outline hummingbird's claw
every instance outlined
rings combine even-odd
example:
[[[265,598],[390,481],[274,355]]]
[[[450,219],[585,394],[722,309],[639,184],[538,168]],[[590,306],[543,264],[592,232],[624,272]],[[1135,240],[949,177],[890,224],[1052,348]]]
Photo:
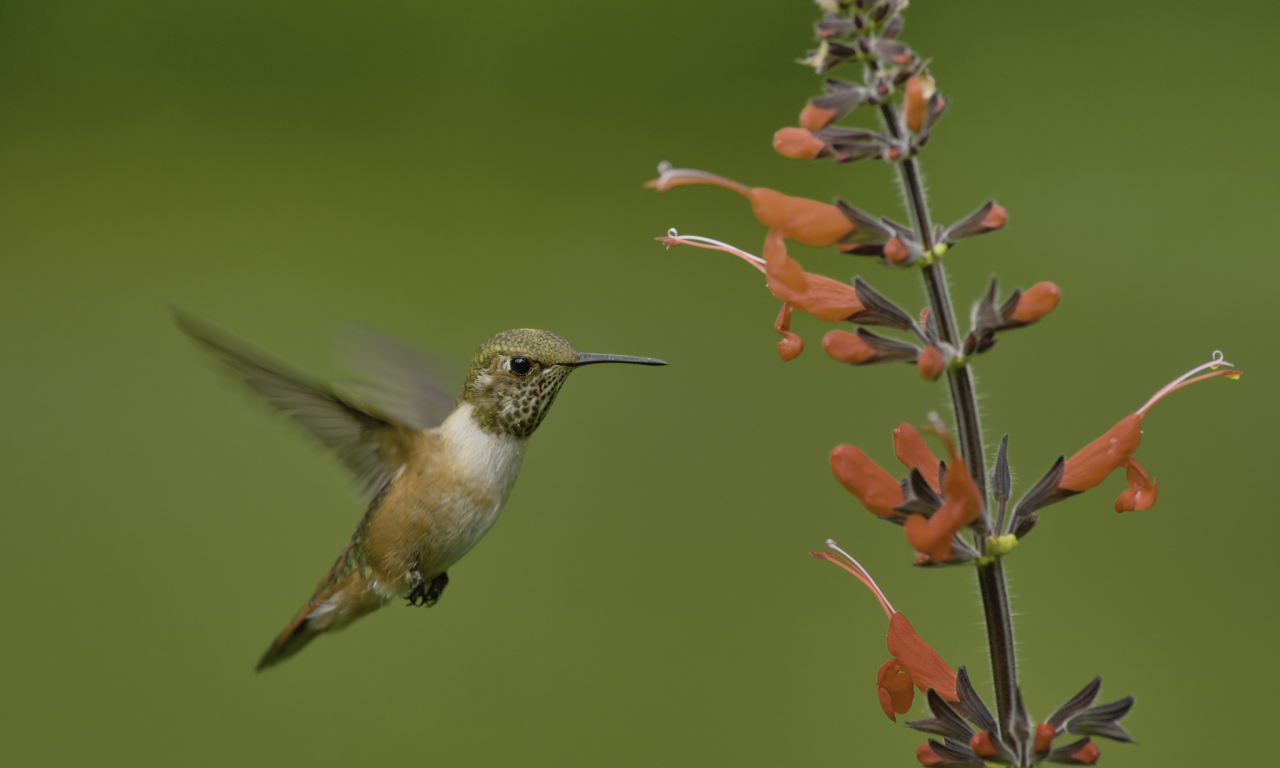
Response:
[[[438,601],[449,580],[446,572],[436,576],[428,585],[419,571],[413,570],[408,574],[412,585],[406,597],[407,605],[431,607]]]

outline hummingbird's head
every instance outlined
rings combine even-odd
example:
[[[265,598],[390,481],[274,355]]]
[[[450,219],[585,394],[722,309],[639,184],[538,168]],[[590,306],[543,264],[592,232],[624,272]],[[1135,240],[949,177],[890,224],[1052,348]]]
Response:
[[[515,329],[500,333],[485,343],[474,355],[461,398],[474,406],[473,416],[485,432],[505,434],[522,439],[530,436],[542,421],[569,373],[583,365],[608,362],[654,365],[666,365],[664,361],[648,358],[576,352],[562,337],[548,331],[531,329]]]

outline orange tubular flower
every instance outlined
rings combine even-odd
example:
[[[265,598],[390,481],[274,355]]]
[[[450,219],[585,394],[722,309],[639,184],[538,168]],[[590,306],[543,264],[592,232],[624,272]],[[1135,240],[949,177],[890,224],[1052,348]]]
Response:
[[[775,330],[784,337],[778,344],[779,353],[784,362],[793,359],[803,350],[803,341],[789,329],[792,310],[802,310],[821,320],[832,322],[847,319],[864,309],[854,287],[823,276],[805,272],[799,263],[787,255],[782,227],[774,227],[767,235],[763,259],[718,241],[695,236],[680,236],[672,229],[666,238],[655,238],[669,247],[683,244],[733,253],[765,274],[767,286],[775,298],[782,300],[784,304],[775,322]]]
[[[1086,446],[1066,461],[1062,476],[1057,485],[1058,489],[1075,493],[1086,491],[1098,485],[1113,471],[1121,467],[1127,467],[1128,488],[1117,499],[1115,506],[1117,512],[1148,509],[1156,501],[1156,484],[1142,467],[1130,458],[1140,442],[1142,420],[1154,405],[1173,391],[1205,379],[1221,376],[1236,380],[1241,374],[1238,370],[1215,370],[1232,364],[1224,361],[1220,352],[1215,352],[1212,360],[1189,371],[1161,389],[1136,412],[1125,417],[1106,433]],[[1195,376],[1204,369],[1215,369],[1211,373]]]
[[[895,456],[909,469],[915,469],[919,471],[929,486],[936,492],[941,491],[938,479],[940,462],[928,447],[916,429],[909,424],[903,423],[893,430],[893,440]]]
[[[1033,323],[1047,315],[1058,305],[1061,296],[1060,289],[1053,282],[1039,282],[1020,296],[1014,311],[1009,319],[1014,322],[1021,325]]]
[[[943,483],[945,502],[929,518],[913,513],[907,520],[904,527],[907,540],[915,550],[927,556],[933,563],[942,563],[952,558],[952,536],[977,520],[982,513],[983,501],[976,485],[970,477],[963,459],[957,453],[948,434],[940,432],[940,436],[946,445],[951,462],[948,466]]]
[[[705,185],[718,186],[736,192],[751,201],[754,215],[764,227],[781,228],[783,237],[808,246],[820,247],[834,244],[854,231],[854,224],[835,206],[808,199],[788,196],[767,188],[752,188],[731,180],[699,170],[670,168],[665,165],[660,166],[660,178],[646,182],[645,187],[664,192],[674,187],[686,185]]]
[[[813,135],[810,131],[803,128],[788,127],[781,129],[775,133],[773,140],[773,146],[780,154],[793,159],[813,159],[823,156],[827,153],[827,146],[825,142]]]
[[[920,639],[905,616],[895,610],[867,572],[860,564],[836,545],[834,541],[828,540],[827,545],[836,552],[812,552],[813,556],[832,562],[856,577],[875,595],[890,622],[886,641],[888,649],[894,658],[881,665],[877,672],[877,696],[886,715],[896,723],[895,713],[902,714],[908,711],[913,697],[912,684],[924,692],[932,689],[945,700],[951,702],[959,701],[956,689],[956,675],[934,650]]]
[[[848,444],[838,446],[830,453],[830,462],[833,473],[838,481],[861,502],[866,509],[879,517],[889,517],[897,514],[893,508],[902,504],[904,499],[899,483],[857,448]]]

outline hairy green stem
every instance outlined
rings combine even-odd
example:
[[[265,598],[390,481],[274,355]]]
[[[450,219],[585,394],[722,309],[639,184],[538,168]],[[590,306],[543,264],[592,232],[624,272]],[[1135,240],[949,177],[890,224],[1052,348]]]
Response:
[[[1000,735],[1006,743],[1015,744],[1017,739],[1012,730],[1017,704],[1017,683],[1014,641],[1007,589],[1001,562],[997,560],[976,567],[982,596],[991,657]],[[970,475],[979,488],[985,507],[988,503],[985,456],[972,377],[967,365],[948,369],[947,378],[961,451]],[[960,349],[960,339],[942,264],[935,260],[921,270],[930,305],[941,339],[956,349]],[[908,157],[897,164],[915,233],[922,247],[931,255],[934,248],[932,227],[917,160],[913,157]],[[881,114],[887,130],[896,139],[902,138],[897,113],[892,104],[881,104]],[[977,545],[980,552],[985,551],[985,539],[978,537]]]

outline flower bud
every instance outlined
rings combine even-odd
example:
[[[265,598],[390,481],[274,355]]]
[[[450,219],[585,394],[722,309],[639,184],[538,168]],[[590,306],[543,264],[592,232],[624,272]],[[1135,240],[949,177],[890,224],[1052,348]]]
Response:
[[[854,364],[861,364],[869,361],[876,355],[877,351],[861,339],[857,334],[836,330],[832,330],[825,335],[822,343],[824,352],[837,361]]]
[[[885,259],[893,264],[900,264],[907,260],[911,255],[910,251],[899,237],[894,236],[884,245],[883,252]]]
[[[826,150],[826,144],[815,136],[809,131],[802,128],[789,127],[781,129],[774,134],[773,147],[781,154],[792,159],[812,159],[822,156]]]
[[[917,360],[917,367],[920,375],[927,380],[936,380],[944,370],[946,363],[945,358],[936,346],[930,345],[922,350]]]
[[[1057,734],[1055,726],[1049,723],[1041,723],[1036,726],[1033,748],[1036,753],[1043,754],[1050,751],[1052,743]]]
[[[913,75],[907,79],[904,91],[903,115],[908,128],[913,132],[919,132],[924,126],[930,98],[936,90],[933,80],[928,75],[920,76]]]
[[[981,731],[974,734],[969,741],[969,745],[975,754],[983,758],[993,758],[998,757],[999,753],[993,742],[990,734],[985,731]]]
[[[826,127],[837,118],[837,111],[824,108],[811,103],[803,108],[799,118],[800,125],[805,129],[811,131],[819,130]]]
[[[1100,752],[1097,746],[1090,741],[1070,756],[1081,764],[1090,765],[1094,764],[1100,756]]]
[[[917,760],[924,766],[939,766],[947,763],[942,757],[937,754],[929,744],[922,744],[917,748],[916,753]]]
[[[1027,324],[1035,322],[1044,317],[1056,307],[1060,300],[1060,289],[1053,282],[1040,282],[1020,295],[1015,309],[1009,319],[1019,324]]]

